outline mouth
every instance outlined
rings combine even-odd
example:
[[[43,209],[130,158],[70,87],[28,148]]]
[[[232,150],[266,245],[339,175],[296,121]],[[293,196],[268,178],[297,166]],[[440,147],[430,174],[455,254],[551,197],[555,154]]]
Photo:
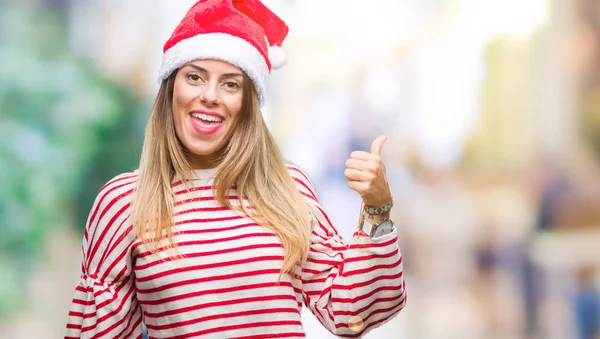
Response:
[[[224,119],[220,114],[215,113],[211,112],[199,111],[194,111],[190,113],[190,117],[192,125],[197,132],[204,134],[211,134],[216,132],[223,125]]]

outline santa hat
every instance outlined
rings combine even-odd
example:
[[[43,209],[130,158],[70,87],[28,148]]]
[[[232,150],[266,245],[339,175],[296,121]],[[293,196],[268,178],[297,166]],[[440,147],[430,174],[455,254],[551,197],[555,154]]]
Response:
[[[226,61],[241,68],[254,83],[261,105],[264,101],[266,82],[271,70],[283,66],[286,60],[286,52],[280,47],[288,32],[288,28],[286,24],[262,3],[258,0],[200,0],[194,4],[176,28],[164,46],[161,67],[159,73],[159,81],[166,79],[176,70],[188,62],[198,59],[214,59]]]

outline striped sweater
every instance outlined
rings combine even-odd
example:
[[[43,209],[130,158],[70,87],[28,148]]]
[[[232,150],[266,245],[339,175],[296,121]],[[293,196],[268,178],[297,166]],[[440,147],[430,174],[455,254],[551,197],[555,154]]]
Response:
[[[317,197],[313,185],[302,170],[294,165],[287,164],[289,171],[312,213],[312,233],[308,261],[292,275],[285,275],[277,282],[283,259],[283,246],[275,233],[220,205],[212,195],[212,171],[196,170],[199,179],[193,181],[191,190],[186,190],[181,182],[175,182],[172,187],[176,195],[173,234],[182,258],[167,249],[154,254],[134,236],[129,216],[132,193],[138,171],[122,174],[109,181],[101,190],[95,200],[84,232],[83,247],[82,276],[75,290],[68,320],[65,338],[141,338],[141,323],[145,323],[150,338],[305,338],[300,316],[303,305],[311,311],[323,326],[339,337],[358,338],[389,320],[405,306],[405,292],[401,258],[396,231],[374,239],[355,233],[349,245],[345,243],[330,222]],[[232,188],[229,198],[234,205],[238,205],[236,189]]]

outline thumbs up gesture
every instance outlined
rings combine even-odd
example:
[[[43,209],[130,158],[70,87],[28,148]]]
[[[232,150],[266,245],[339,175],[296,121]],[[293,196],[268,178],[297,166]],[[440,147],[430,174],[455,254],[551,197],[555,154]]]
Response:
[[[387,204],[391,198],[391,194],[388,182],[386,176],[386,169],[385,165],[381,159],[381,151],[383,144],[387,139],[387,136],[380,136],[373,141],[371,148],[371,152],[357,151],[352,152],[349,159],[346,162],[346,169],[343,173],[349,182],[348,186],[360,195],[365,205],[377,207]]]

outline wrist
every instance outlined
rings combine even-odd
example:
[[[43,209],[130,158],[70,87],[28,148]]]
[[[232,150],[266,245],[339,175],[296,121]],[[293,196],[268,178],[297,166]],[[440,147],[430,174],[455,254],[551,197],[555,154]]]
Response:
[[[367,205],[363,202],[360,209],[360,214],[358,226],[358,230],[372,238],[390,233],[394,229],[393,223],[390,219],[390,211],[393,205],[393,199],[390,198],[389,202],[384,205],[375,207]]]
[[[367,218],[370,219],[374,219],[376,215],[377,216],[385,216],[389,217],[389,213],[391,209],[394,205],[394,202],[392,197],[390,197],[384,205],[375,206],[369,205],[363,201],[362,207],[363,213],[367,214]]]
[[[373,239],[392,233],[394,230],[394,225],[393,221],[388,218],[381,218],[381,220],[374,221],[375,219],[368,221],[362,217],[360,225],[359,231],[363,236],[367,236]]]
[[[394,207],[394,199],[391,197],[385,205],[376,206],[372,206],[368,205],[364,202],[362,204],[362,216],[367,219],[371,222],[376,222],[383,219],[389,219],[390,214],[390,210]]]
[[[363,219],[371,224],[374,224],[384,219],[390,219],[390,211],[387,212],[383,214],[375,215],[371,215],[364,211],[363,210],[362,217]]]

